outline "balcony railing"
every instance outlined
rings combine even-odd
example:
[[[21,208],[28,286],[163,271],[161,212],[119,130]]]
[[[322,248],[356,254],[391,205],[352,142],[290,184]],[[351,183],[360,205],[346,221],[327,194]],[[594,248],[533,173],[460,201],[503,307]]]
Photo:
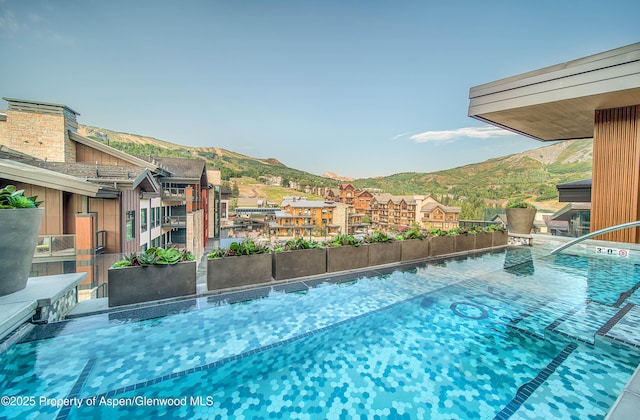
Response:
[[[58,257],[76,256],[76,248],[75,235],[71,234],[64,235],[39,235],[37,244],[33,258]]]
[[[161,198],[164,201],[171,201],[186,202],[187,197],[186,192],[186,188],[163,188]],[[194,197],[191,197],[191,201],[194,201]]]
[[[100,254],[104,253],[104,251],[106,243],[106,231],[102,230],[96,232],[96,243],[95,241],[96,249],[96,254]]]
[[[182,215],[184,216],[166,216],[163,221],[162,225],[163,229],[164,227],[168,228],[179,227],[186,227],[186,221],[187,215]]]

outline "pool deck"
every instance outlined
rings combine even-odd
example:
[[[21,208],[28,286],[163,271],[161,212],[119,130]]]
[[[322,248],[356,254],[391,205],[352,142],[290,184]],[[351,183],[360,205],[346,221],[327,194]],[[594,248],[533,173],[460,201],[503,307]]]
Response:
[[[37,309],[52,305],[56,301],[63,296],[65,292],[74,287],[87,277],[87,273],[74,273],[70,274],[36,277],[29,278],[25,288],[17,292],[0,297],[0,340],[15,331],[19,326],[32,319]]]
[[[609,412],[606,418],[608,420],[625,420],[634,418],[638,418],[638,414],[640,411],[640,365],[634,373],[620,396],[618,398]]]

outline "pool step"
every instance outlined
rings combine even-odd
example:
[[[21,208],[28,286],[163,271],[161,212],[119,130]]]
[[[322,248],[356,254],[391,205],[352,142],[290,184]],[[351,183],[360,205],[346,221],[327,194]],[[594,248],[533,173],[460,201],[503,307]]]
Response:
[[[614,343],[632,347],[640,351],[640,331],[637,326],[640,325],[640,306],[628,302],[624,307],[620,308],[617,314],[613,317],[597,331],[595,338],[597,343],[601,343],[610,344]]]
[[[596,333],[619,312],[619,309],[593,301],[587,301],[584,305],[580,305],[564,315],[545,328],[545,338],[556,339],[563,341],[567,339],[575,341],[579,341],[594,346]]]

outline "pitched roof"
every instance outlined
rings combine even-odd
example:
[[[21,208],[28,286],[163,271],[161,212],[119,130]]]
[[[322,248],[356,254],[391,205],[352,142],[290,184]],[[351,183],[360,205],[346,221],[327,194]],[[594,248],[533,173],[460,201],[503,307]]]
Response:
[[[20,182],[93,197],[110,198],[115,198],[119,195],[116,188],[112,186],[100,185],[82,178],[74,176],[38,165],[38,161],[43,163],[45,162],[10,150],[0,146],[0,177],[11,181]]]
[[[422,206],[422,207],[420,211],[423,212],[429,212],[435,210],[436,208],[440,208],[447,213],[458,213],[461,211],[461,207],[446,206],[437,202],[429,202]]]
[[[87,163],[69,162],[54,162],[41,160],[12,150],[2,146],[0,149],[0,158],[4,159],[8,159],[28,165],[35,168],[39,168],[71,176],[84,181],[116,187],[117,184],[126,184],[130,188],[141,187],[143,191],[158,191],[158,186],[148,169],[143,167],[108,165],[99,165]]]
[[[171,173],[168,177],[173,178],[196,180],[199,181],[204,173],[206,176],[206,161],[201,159],[182,158],[160,157],[151,156],[149,160],[159,165],[160,167],[165,168]],[[142,158],[140,159],[147,160],[146,158]]]
[[[293,208],[332,208],[336,207],[335,203],[328,203],[324,201],[316,200],[294,200],[290,201],[286,200],[281,203],[281,208],[289,206]]]

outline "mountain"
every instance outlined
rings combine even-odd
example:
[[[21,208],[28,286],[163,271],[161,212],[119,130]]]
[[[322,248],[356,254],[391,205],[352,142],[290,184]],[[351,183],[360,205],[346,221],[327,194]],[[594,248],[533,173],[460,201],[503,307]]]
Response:
[[[325,178],[328,178],[336,180],[350,182],[354,180],[354,178],[343,176],[338,175],[333,172],[329,171],[324,173],[321,176]]]
[[[289,181],[296,181],[300,185],[312,185],[337,187],[340,182],[288,167],[275,158],[259,159],[217,147],[196,147],[184,146],[147,136],[118,132],[106,129],[84,125],[80,125],[77,132],[84,136],[102,142],[136,156],[180,157],[205,159],[210,166],[219,169],[224,180],[246,176],[257,180],[263,176],[269,176],[282,177],[283,183],[287,185]]]
[[[592,139],[583,140],[565,141],[517,154],[492,159],[479,163],[431,173],[401,173],[385,177],[354,180],[355,185],[361,188],[378,188],[397,194],[414,194],[418,185],[421,191],[460,202],[475,199],[523,199],[528,201],[541,203],[556,210],[561,205],[557,203],[557,184],[591,177],[592,153]]]
[[[149,155],[200,158],[207,160],[208,164],[221,170],[223,179],[239,178],[243,176],[257,180],[261,177],[281,176],[285,185],[291,180],[301,185],[338,187],[341,182],[348,181],[361,188],[376,188],[396,195],[431,194],[449,204],[473,203],[476,208],[488,200],[499,200],[519,198],[536,203],[539,207],[558,208],[556,184],[591,177],[592,140],[563,141],[521,153],[490,159],[483,162],[431,173],[408,172],[381,177],[352,180],[329,172],[319,176],[288,167],[276,159],[258,159],[217,147],[195,147],[183,146],[150,137],[113,131],[105,129],[80,125],[79,130],[80,134],[109,144],[114,147],[139,156]]]

